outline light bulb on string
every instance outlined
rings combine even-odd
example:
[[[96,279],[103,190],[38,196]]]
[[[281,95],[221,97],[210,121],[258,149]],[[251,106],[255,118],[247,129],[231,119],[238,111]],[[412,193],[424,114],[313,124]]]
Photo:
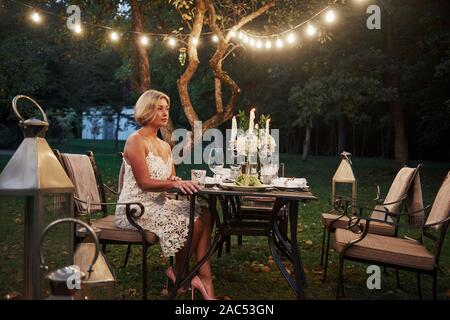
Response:
[[[255,40],[252,38],[250,38],[249,42],[250,46],[254,47],[255,45]]]
[[[74,26],[73,31],[77,34],[81,34],[83,30],[80,24],[78,24]]]
[[[336,18],[336,15],[334,11],[333,10],[329,10],[325,15],[325,20],[327,23],[331,23],[335,22]]]
[[[141,35],[139,42],[140,40],[140,42],[143,46],[147,46],[149,44],[149,40],[147,36],[143,35],[142,37]]]
[[[236,32],[232,31],[231,30],[230,35],[233,39],[234,38],[236,37]]]
[[[110,33],[110,39],[113,41],[118,41],[119,39],[119,34],[117,32],[113,31]]]
[[[317,29],[313,24],[309,24],[306,30],[307,35],[311,37],[315,35],[317,31]]]
[[[293,33],[289,33],[287,37],[287,42],[291,44],[295,42],[295,35]]]
[[[169,37],[168,39],[168,43],[170,47],[174,47],[175,46],[177,42],[173,37]]]
[[[272,43],[269,41],[268,40],[265,44],[266,49],[270,49],[272,47]]]
[[[282,48],[284,44],[282,40],[281,39],[277,39],[276,43],[276,47],[278,48]]]
[[[40,23],[42,20],[41,16],[38,12],[34,11],[35,12],[32,12],[30,16],[31,20],[35,23]]]
[[[244,35],[243,39],[244,43],[248,43],[250,39],[249,38],[247,35]]]
[[[241,32],[239,32],[239,37],[238,35],[239,39],[244,39],[244,34]]]
[[[217,43],[219,40],[218,36],[217,35],[213,35],[212,40],[212,41]]]
[[[262,41],[258,40],[257,42],[256,40],[256,47],[259,48],[257,49],[262,48],[263,44],[262,45]]]
[[[195,46],[197,46],[199,42],[198,38],[194,37],[192,39],[192,44]]]

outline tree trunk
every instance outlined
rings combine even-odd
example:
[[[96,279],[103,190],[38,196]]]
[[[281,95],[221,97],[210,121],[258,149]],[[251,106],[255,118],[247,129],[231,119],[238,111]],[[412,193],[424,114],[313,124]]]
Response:
[[[341,112],[339,116],[338,123],[338,154],[339,154],[344,151],[345,151],[346,147],[346,119],[345,114]]]
[[[131,66],[132,70],[131,81],[131,87],[133,91],[140,95],[151,87],[150,70],[150,66],[147,51],[143,45],[140,42],[139,36],[135,36],[134,43],[132,55],[132,62]],[[134,32],[138,35],[144,32],[141,10],[137,1],[138,0],[130,0],[130,4],[132,12],[133,20],[133,24]]]
[[[390,102],[390,108],[393,118],[395,149],[395,160],[397,168],[398,169],[408,164],[408,146],[406,134],[403,108],[399,99],[400,98],[396,98]],[[393,24],[392,13],[388,12],[386,17],[385,40],[385,49],[388,55],[392,58],[395,56],[393,40]],[[386,74],[386,83],[389,88],[398,89],[399,85],[399,77],[397,73]]]
[[[318,156],[319,154],[319,127],[316,127],[315,132],[316,133],[315,136],[316,136],[315,139],[315,156]]]
[[[311,142],[311,138],[312,122],[310,121],[307,122],[306,129],[305,138],[303,144],[303,149],[302,160],[305,161],[306,161],[309,154],[310,146]]]

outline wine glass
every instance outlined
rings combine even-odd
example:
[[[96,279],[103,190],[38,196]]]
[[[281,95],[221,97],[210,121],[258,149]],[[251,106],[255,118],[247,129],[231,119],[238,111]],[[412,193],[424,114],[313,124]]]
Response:
[[[224,166],[224,156],[223,149],[221,148],[212,148],[210,151],[208,161],[208,165],[210,169],[214,174],[214,181],[217,183],[218,176],[222,170]]]
[[[234,180],[240,175],[241,171],[241,164],[239,161],[238,155],[233,153],[231,156],[230,161],[230,179],[233,180]]]

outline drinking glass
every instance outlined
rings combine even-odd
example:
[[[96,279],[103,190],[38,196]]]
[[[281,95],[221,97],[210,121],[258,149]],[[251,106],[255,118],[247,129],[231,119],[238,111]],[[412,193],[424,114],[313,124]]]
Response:
[[[221,148],[211,148],[208,160],[208,165],[210,169],[214,174],[214,180],[217,184],[218,182],[219,175],[222,170],[224,166],[224,156],[223,149]]]
[[[193,169],[192,171],[191,169],[191,180],[196,183],[201,187],[204,187],[205,185],[206,174],[206,170],[197,170]]]

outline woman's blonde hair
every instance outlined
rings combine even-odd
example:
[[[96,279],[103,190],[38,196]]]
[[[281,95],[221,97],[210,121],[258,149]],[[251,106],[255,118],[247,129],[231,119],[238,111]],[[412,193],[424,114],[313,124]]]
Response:
[[[153,121],[156,115],[157,108],[158,102],[159,104],[160,99],[165,99],[170,107],[170,98],[165,94],[159,91],[155,90],[148,90],[141,95],[136,103],[135,108],[134,114],[136,123],[141,126],[145,125],[145,123]]]

